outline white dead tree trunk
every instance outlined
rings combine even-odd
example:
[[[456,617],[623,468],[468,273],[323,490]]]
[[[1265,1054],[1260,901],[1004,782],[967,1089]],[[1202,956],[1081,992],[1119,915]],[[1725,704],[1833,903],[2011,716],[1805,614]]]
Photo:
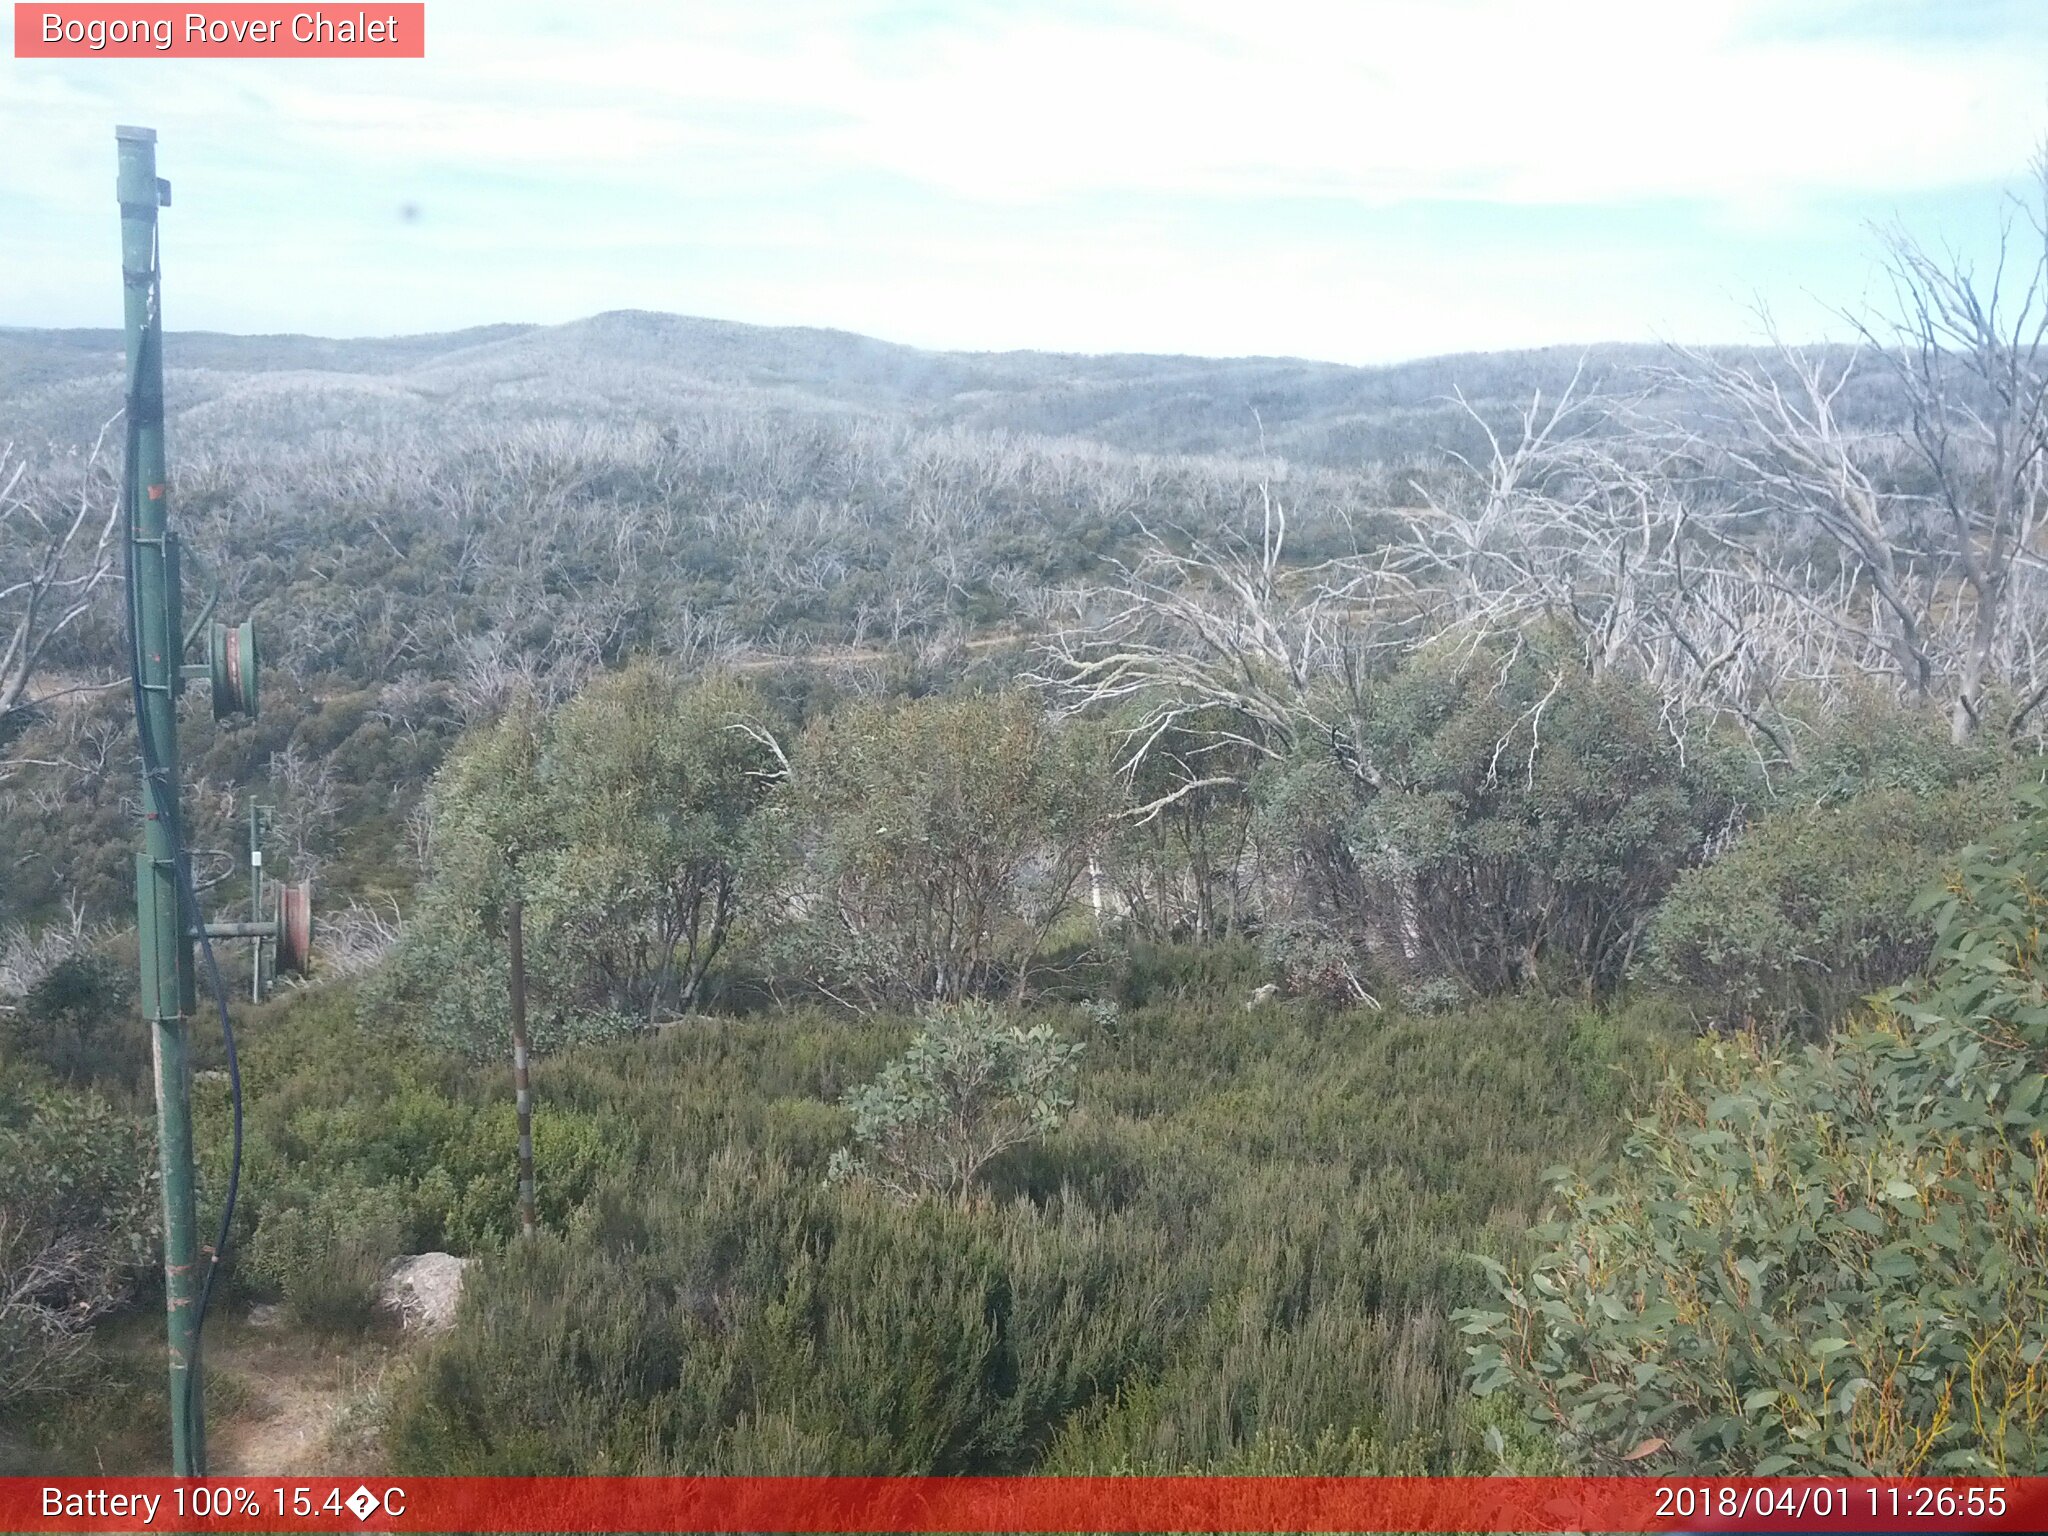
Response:
[[[1684,350],[1685,380],[1702,391],[1712,421],[1694,441],[1700,456],[1740,487],[1763,520],[1741,542],[1742,563],[1752,578],[1778,591],[1806,625],[1836,627],[1851,662],[1863,657],[1894,677],[1907,699],[1942,702],[1958,744],[1992,722],[2015,735],[2030,728],[2048,693],[2040,667],[2048,610],[2040,535],[2048,478],[2048,154],[2037,162],[2038,199],[2008,209],[1992,270],[1983,277],[1959,255],[1935,256],[1901,233],[1888,244],[1893,297],[1889,315],[1852,317],[1863,338],[1858,352],[1834,359],[1772,340],[1764,358],[1739,362]],[[1849,418],[1850,385],[1888,379],[1896,399],[1860,407],[1887,418],[1866,425]],[[1813,583],[1803,551],[1818,534],[1848,583]],[[2010,696],[2002,719],[1986,722],[1994,697]]]
[[[1370,765],[1359,760],[1355,706],[1367,657],[1397,647],[1417,619],[1411,583],[1384,558],[1344,557],[1292,568],[1285,564],[1286,507],[1262,484],[1255,534],[1226,530],[1211,538],[1139,524],[1145,552],[1135,563],[1120,564],[1118,579],[1087,597],[1088,621],[1056,632],[1039,646],[1040,663],[1025,679],[1044,688],[1063,714],[1134,703],[1137,721],[1123,731],[1117,766],[1128,784],[1170,734],[1195,739],[1196,747],[1176,753],[1178,768],[1168,788],[1123,813],[1141,823],[1204,788],[1244,785],[1241,771],[1203,768],[1202,757],[1239,749],[1255,760],[1283,759],[1306,736],[1325,739],[1355,770],[1370,778]]]
[[[1705,496],[1683,460],[1682,444],[1644,424],[1631,401],[1580,396],[1576,379],[1553,401],[1536,396],[1522,413],[1515,436],[1506,441],[1476,415],[1492,451],[1486,464],[1470,464],[1464,494],[1442,498],[1417,485],[1423,505],[1409,514],[1402,567],[1431,599],[1429,644],[1477,649],[1496,636],[1524,636],[1532,625],[1547,625],[1573,638],[1589,674],[1623,669],[1653,685],[1665,700],[1667,724],[1682,748],[1689,723],[1731,714],[1783,759],[1797,754],[1782,708],[1785,684],[1798,670],[1805,630],[1791,619],[1787,598],[1759,575],[1736,541],[1740,512]]]
[[[92,610],[103,588],[116,579],[118,501],[102,465],[104,426],[71,486],[60,490],[49,475],[32,473],[27,459],[10,444],[0,446],[0,732],[12,714],[37,701],[36,680],[54,642]]]
[[[2041,570],[2037,544],[2048,480],[2048,377],[2042,345],[2048,337],[2048,147],[2035,161],[2036,198],[2008,208],[1993,272],[1981,281],[1966,261],[1952,254],[1937,258],[1903,234],[1892,238],[1889,265],[1896,298],[1882,353],[1906,392],[1912,441],[1933,482],[1932,497],[1943,533],[1944,594],[1958,609],[1951,723],[1955,741],[1968,741],[1985,723],[1988,692],[1995,682],[2012,679],[2019,650],[2031,654],[2039,636],[2028,634],[2015,646],[2016,587]],[[2036,685],[2003,723],[2017,733],[2044,701]]]
[[[1756,518],[1739,545],[1749,575],[1791,599],[1823,607],[1836,622],[1854,623],[1854,609],[1841,606],[1828,586],[1815,587],[1801,569],[1800,547],[1814,532],[1822,536],[1868,598],[1874,625],[1866,637],[1882,647],[1887,668],[1910,699],[1929,698],[1939,665],[1930,633],[1939,586],[1938,562],[1919,531],[1908,497],[1880,479],[1888,435],[1876,429],[1859,431],[1844,423],[1839,405],[1861,359],[1855,354],[1836,362],[1784,344],[1773,334],[1767,359],[1727,362],[1703,352],[1680,349],[1688,382],[1703,392],[1714,431],[1693,443],[1704,463],[1734,486]]]

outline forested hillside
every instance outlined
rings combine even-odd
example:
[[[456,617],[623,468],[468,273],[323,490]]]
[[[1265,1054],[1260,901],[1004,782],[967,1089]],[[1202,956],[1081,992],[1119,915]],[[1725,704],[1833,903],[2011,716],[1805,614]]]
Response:
[[[216,723],[190,689],[181,734],[201,899],[240,903],[247,797],[275,807],[273,866],[315,882],[322,927],[312,977],[240,1012],[250,1140],[224,1306],[348,1348],[385,1350],[375,1286],[395,1256],[441,1250],[472,1259],[453,1332],[402,1354],[353,1404],[348,1457],[415,1471],[2037,1471],[2048,1412],[2037,1183],[2047,662],[2048,359],[2025,275],[1997,309],[1973,273],[1900,246],[1901,304],[1855,348],[1563,349],[1356,369],[1300,361],[923,353],[853,336],[647,315],[384,340],[172,335],[167,346],[170,450],[188,608],[256,620],[265,660],[259,718]],[[146,1058],[130,985],[135,776],[110,507],[117,336],[0,332],[0,827],[0,1164],[75,1170],[0,1197],[0,1335],[0,1452],[29,1467],[145,1464],[160,1434],[134,1320],[153,1305]],[[516,931],[534,1052],[537,1231],[521,1235],[507,1025]],[[209,1202],[225,1184],[226,1086],[201,1075]]]
[[[1219,527],[1242,512],[1259,477],[1289,476],[1297,554],[1354,548],[1352,521],[1408,494],[1403,478],[1440,460],[1440,448],[1396,447],[1411,418],[1465,423],[1440,367],[1400,380],[1330,366],[1143,359],[933,356],[831,333],[789,333],[648,315],[614,315],[567,327],[364,342],[175,335],[166,349],[180,521],[221,591],[222,610],[257,618],[270,666],[266,719],[203,759],[199,807],[225,837],[232,785],[291,776],[289,836],[302,865],[371,896],[398,894],[406,877],[389,873],[419,792],[453,730],[495,707],[519,678],[562,692],[589,670],[641,654],[762,662],[818,650],[932,670],[965,638],[1043,629],[1066,587],[1131,547],[1142,515]],[[108,495],[112,454],[100,432],[120,394],[117,333],[12,333],[1,336],[0,410],[14,426],[11,456],[42,480],[41,494]],[[19,849],[4,923],[43,922],[75,902],[97,914],[124,903],[126,838],[115,833]],[[1260,432],[1335,429],[1344,396],[1385,399],[1364,421],[1385,452],[1335,471],[1256,458]],[[1207,459],[1112,448],[1118,419],[1152,416],[1192,429],[1191,396],[1226,414],[1207,444],[1237,452]],[[118,649],[115,608],[100,604],[54,642],[39,689],[103,675]],[[1505,388],[1562,387],[1577,362],[1565,356],[1486,360]],[[32,789],[58,817],[92,814],[99,785],[44,777]],[[1045,417],[1065,413],[1106,435],[1036,436]],[[381,738],[367,761],[345,755],[366,729]],[[93,730],[91,710],[66,714],[63,728]],[[91,743],[64,761],[97,764]],[[385,805],[329,802],[371,793]]]
[[[1455,389],[1486,406],[1518,406],[1535,387],[1557,389],[1588,359],[1600,373],[1655,359],[1655,348],[1611,347],[1448,358],[1370,369],[1281,358],[1217,359],[1032,353],[933,353],[840,332],[769,328],[643,312],[616,312],[561,326],[497,326],[445,335],[348,340],[177,334],[167,352],[176,418],[214,419],[209,402],[317,391],[340,411],[352,397],[367,412],[399,402],[429,416],[456,403],[484,409],[500,425],[509,416],[575,417],[638,409],[663,418],[680,405],[799,411],[1017,434],[1080,437],[1099,444],[1152,453],[1244,454],[1265,444],[1296,462],[1345,467],[1436,452],[1457,413],[1449,397]],[[75,434],[99,421],[107,389],[118,386],[121,337],[117,331],[0,331],[0,394],[11,419]]]

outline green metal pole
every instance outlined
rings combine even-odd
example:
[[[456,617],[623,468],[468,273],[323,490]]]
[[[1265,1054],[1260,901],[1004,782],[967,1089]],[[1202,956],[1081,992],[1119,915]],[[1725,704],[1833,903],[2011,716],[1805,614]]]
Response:
[[[155,175],[155,131],[121,126],[117,133],[127,356],[133,388],[128,491],[134,511],[131,602],[145,721],[154,760],[144,771],[144,850],[137,858],[141,1004],[151,1028],[165,1220],[165,1270],[173,1472],[181,1476],[203,1475],[205,1465],[197,1312],[200,1281],[187,1030],[193,987],[190,941],[180,908],[175,825],[179,790],[175,697],[182,658],[175,542],[168,530],[163,413],[162,327],[157,259],[157,212],[169,189]]]

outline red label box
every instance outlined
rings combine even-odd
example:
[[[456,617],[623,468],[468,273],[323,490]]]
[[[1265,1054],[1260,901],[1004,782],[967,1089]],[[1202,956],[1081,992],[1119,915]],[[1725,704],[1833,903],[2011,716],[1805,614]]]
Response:
[[[250,3],[207,4],[33,3],[14,3],[14,53],[16,58],[139,58],[214,57],[255,58],[423,58],[425,54],[425,3],[386,3],[382,0],[346,5]]]
[[[52,1536],[123,1532],[140,1536],[358,1532],[394,1536],[447,1532],[534,1536],[538,1533],[1009,1533],[1593,1533],[1800,1533],[2039,1532],[2048,1528],[2048,1479],[1747,1478],[939,1477],[291,1478],[226,1476],[215,1478],[0,1478],[0,1531]]]

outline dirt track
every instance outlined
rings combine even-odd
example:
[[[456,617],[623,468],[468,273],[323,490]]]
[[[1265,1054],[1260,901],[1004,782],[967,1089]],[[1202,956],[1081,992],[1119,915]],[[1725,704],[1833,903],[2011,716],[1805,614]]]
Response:
[[[208,1344],[208,1369],[237,1379],[239,1402],[209,1425],[209,1470],[225,1474],[280,1475],[368,1471],[360,1462],[361,1449],[353,1432],[400,1352],[396,1344],[378,1339],[327,1342],[284,1328],[258,1328],[243,1324],[225,1330]]]

